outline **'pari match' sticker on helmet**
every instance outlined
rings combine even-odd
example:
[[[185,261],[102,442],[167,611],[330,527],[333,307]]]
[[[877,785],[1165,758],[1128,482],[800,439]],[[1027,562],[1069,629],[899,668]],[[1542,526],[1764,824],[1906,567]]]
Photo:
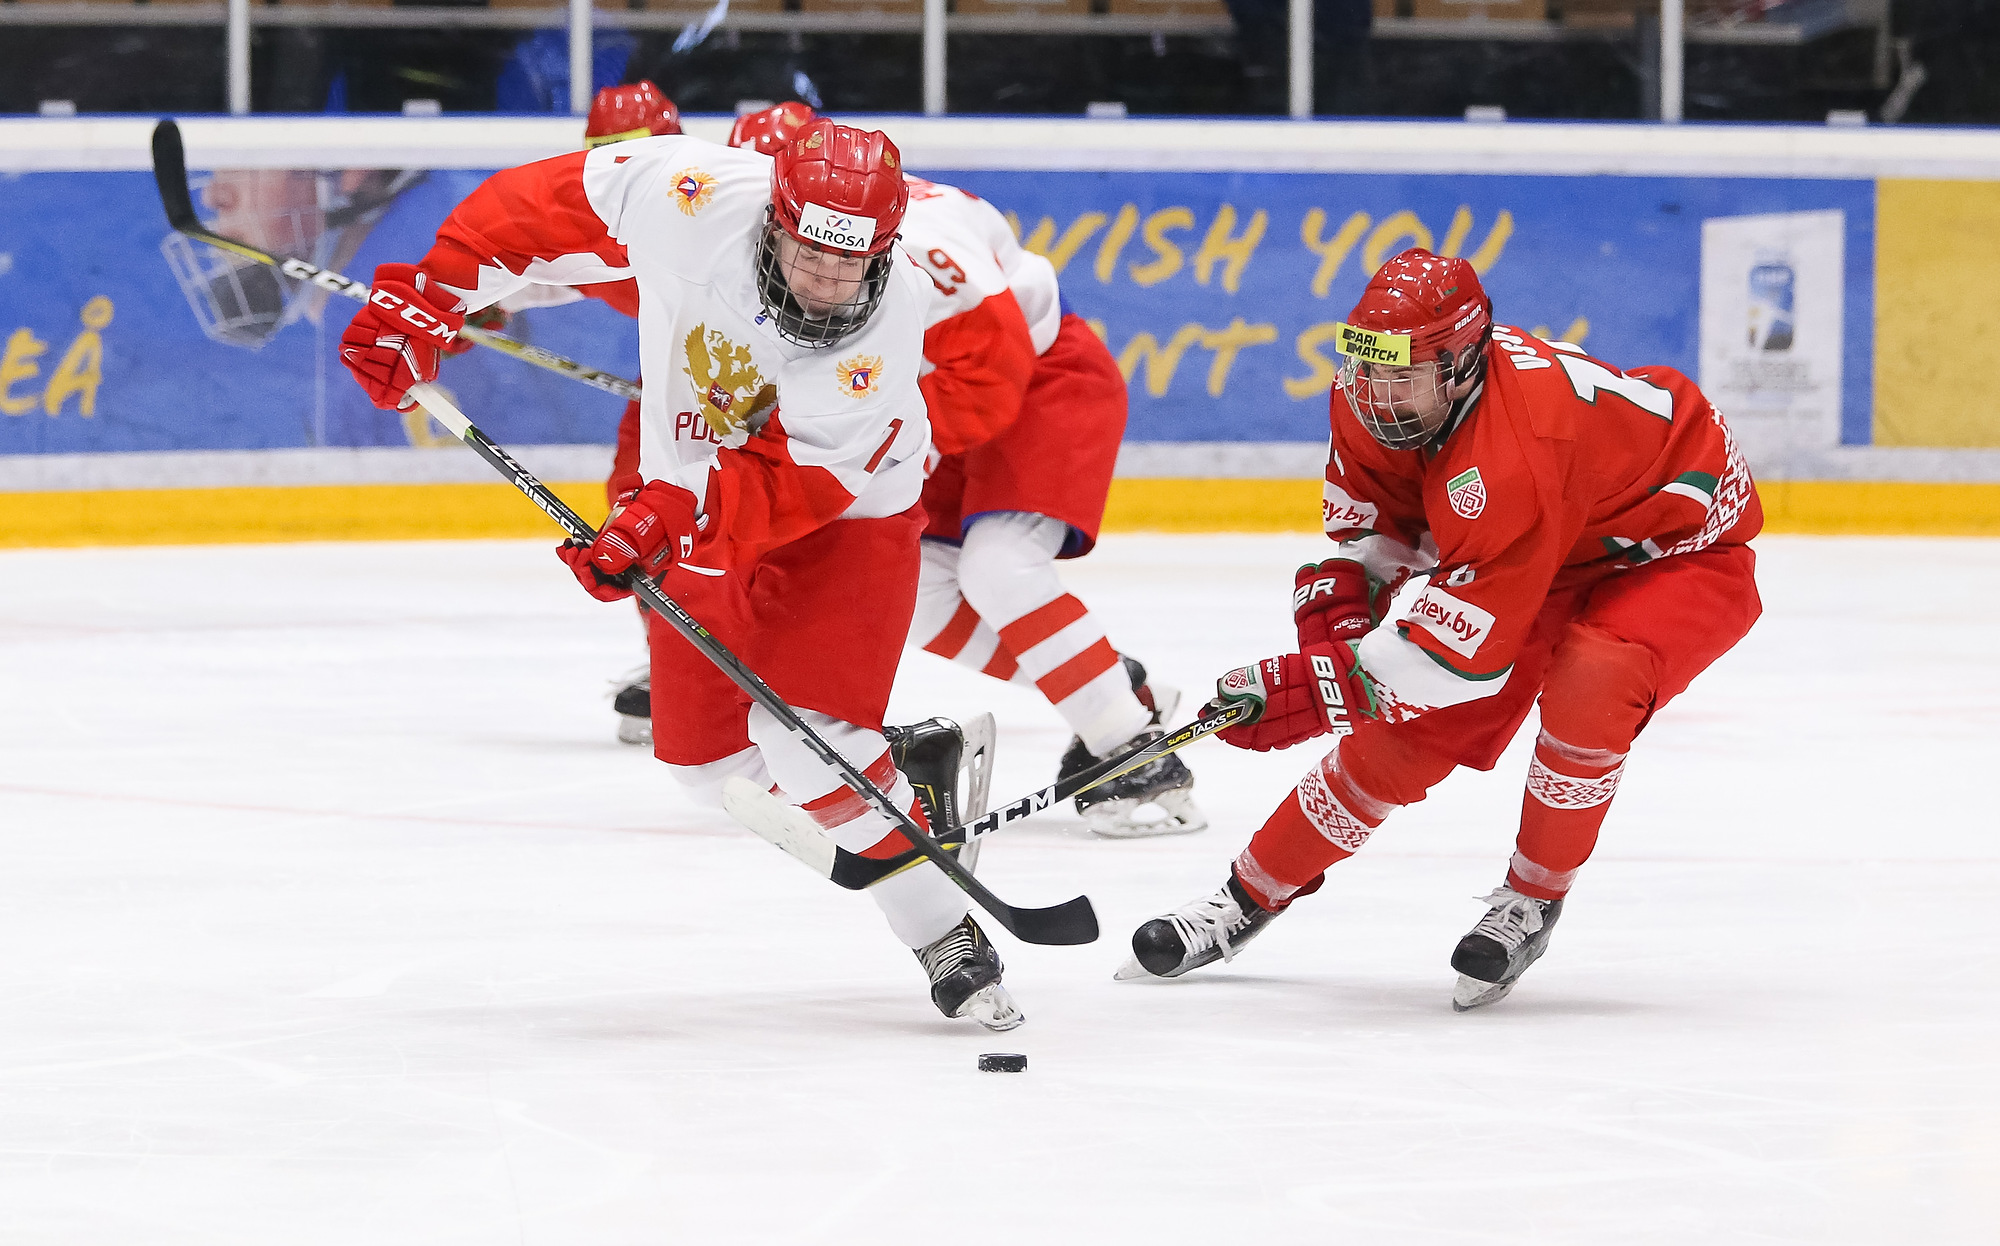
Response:
[[[1336,348],[1341,354],[1353,357],[1363,362],[1395,366],[1409,366],[1411,362],[1411,340],[1409,335],[1384,333],[1355,326],[1343,322],[1336,325]]]
[[[848,251],[865,251],[872,245],[877,223],[876,218],[832,211],[819,204],[808,203],[803,206],[800,216],[799,235],[820,245]]]

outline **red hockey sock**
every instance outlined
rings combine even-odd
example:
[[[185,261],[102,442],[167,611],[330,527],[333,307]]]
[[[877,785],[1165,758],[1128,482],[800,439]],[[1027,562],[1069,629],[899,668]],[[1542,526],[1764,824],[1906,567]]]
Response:
[[[1274,911],[1312,888],[1327,868],[1357,851],[1394,806],[1377,800],[1357,786],[1340,768],[1337,748],[1313,767],[1255,835],[1235,862],[1236,877],[1261,905]]]
[[[1545,900],[1561,899],[1570,889],[1578,870],[1591,854],[1622,773],[1625,753],[1608,750],[1579,748],[1559,740],[1544,730],[1538,737],[1524,795],[1517,849],[1509,865],[1508,885],[1522,894]]]

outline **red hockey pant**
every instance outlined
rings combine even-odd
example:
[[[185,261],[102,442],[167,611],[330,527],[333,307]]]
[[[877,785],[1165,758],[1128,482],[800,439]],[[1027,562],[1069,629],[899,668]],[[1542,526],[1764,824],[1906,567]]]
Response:
[[[1239,877],[1266,902],[1280,905],[1315,881],[1328,866],[1353,853],[1393,807],[1416,802],[1458,765],[1491,770],[1539,696],[1542,727],[1531,764],[1509,884],[1527,895],[1560,899],[1591,852],[1633,741],[1655,713],[1746,634],[1762,611],[1754,580],[1755,554],[1743,544],[1669,557],[1550,593],[1499,694],[1395,724],[1365,723],[1315,766],[1254,837],[1237,864]]]

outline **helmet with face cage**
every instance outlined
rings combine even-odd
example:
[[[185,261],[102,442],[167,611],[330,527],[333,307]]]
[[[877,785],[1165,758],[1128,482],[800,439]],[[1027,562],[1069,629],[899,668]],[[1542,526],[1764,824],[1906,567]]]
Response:
[[[1491,302],[1471,264],[1463,258],[1441,257],[1421,248],[1411,248],[1386,261],[1369,282],[1348,321],[1339,327],[1339,348],[1346,357],[1339,373],[1339,385],[1357,419],[1377,442],[1390,449],[1414,449],[1430,443],[1450,417],[1455,388],[1461,395],[1484,374],[1486,346],[1492,331]]]
[[[886,135],[839,125],[826,118],[813,118],[774,156],[771,205],[759,251],[757,279],[760,297],[781,337],[808,348],[829,346],[861,329],[886,293],[893,264],[893,247],[909,201],[900,154]],[[808,297],[800,286],[833,280],[839,296],[825,301]]]

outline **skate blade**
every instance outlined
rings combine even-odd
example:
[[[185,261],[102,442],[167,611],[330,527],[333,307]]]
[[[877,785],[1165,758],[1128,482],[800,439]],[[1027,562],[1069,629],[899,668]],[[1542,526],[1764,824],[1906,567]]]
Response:
[[[1163,793],[1144,803],[1126,800],[1110,801],[1091,807],[1084,815],[1088,829],[1101,837],[1119,839],[1148,838],[1193,833],[1207,829],[1209,821],[1193,800],[1190,791],[1177,790]],[[1149,807],[1157,811],[1157,816],[1145,819],[1139,815]]]
[[[649,719],[643,719],[631,716],[620,715],[617,730],[617,737],[620,742],[633,745],[651,745],[653,741],[651,723]]]
[[[1136,956],[1129,958],[1114,974],[1114,981],[1130,981],[1157,978],[1141,965]]]
[[[1513,988],[1514,982],[1492,983],[1460,975],[1454,989],[1452,1000],[1453,1011],[1462,1013],[1497,1002],[1507,996]]]
[[[995,983],[972,993],[957,1015],[968,1016],[988,1030],[1002,1032],[1013,1030],[1025,1022],[1025,1016],[1002,985]]]

